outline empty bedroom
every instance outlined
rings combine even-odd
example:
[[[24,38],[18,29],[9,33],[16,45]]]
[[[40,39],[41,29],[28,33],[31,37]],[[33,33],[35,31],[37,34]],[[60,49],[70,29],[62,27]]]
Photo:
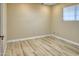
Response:
[[[2,6],[3,12],[2,14],[4,15],[2,20],[3,22],[2,28],[6,30],[4,30],[2,31],[3,37],[4,35],[3,40],[3,55],[6,56],[79,56],[79,4],[77,3],[6,3],[4,4],[3,2]],[[5,20],[4,18],[5,16]]]

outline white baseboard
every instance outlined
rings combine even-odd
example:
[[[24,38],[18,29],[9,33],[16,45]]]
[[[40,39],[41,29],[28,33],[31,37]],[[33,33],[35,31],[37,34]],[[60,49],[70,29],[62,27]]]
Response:
[[[50,35],[59,39],[67,42],[73,44],[77,46],[79,46],[79,43],[74,42],[70,40],[64,38],[53,34]]]
[[[14,42],[27,40],[32,39],[40,38],[48,36],[51,36],[51,34],[45,34],[47,35],[43,35],[31,37],[26,38],[16,39],[8,40],[7,43]]]
[[[20,39],[8,40],[7,43],[14,42],[27,40],[32,39],[40,38],[48,36],[52,36],[64,41],[65,41],[69,43],[73,44],[77,46],[79,46],[79,43],[74,42],[70,40],[64,38],[53,34],[49,34],[45,35],[37,36],[25,38]]]

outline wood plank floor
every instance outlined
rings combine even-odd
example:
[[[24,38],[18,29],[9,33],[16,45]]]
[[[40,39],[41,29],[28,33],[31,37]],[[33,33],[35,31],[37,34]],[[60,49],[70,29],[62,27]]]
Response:
[[[79,47],[76,47],[72,45],[65,43],[55,38],[45,37],[43,38],[41,38],[29,40],[16,42],[10,43],[8,43],[7,49],[5,55],[6,56],[79,56]]]

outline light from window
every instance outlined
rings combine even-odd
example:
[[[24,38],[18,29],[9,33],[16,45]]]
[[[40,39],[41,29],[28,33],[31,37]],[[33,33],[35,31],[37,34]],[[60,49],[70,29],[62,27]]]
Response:
[[[78,20],[79,22],[79,5],[77,5],[76,8],[76,20]]]
[[[75,6],[70,6],[63,8],[63,20],[66,21],[79,21],[79,5],[73,5]]]

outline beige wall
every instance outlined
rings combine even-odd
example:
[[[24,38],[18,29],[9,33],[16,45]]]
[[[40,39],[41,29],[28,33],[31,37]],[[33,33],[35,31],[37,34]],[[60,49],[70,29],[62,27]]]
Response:
[[[7,29],[8,33],[7,31],[8,36],[8,40],[11,39],[24,38],[29,37],[42,35],[51,33],[50,32],[50,7],[41,5],[39,4],[7,4],[7,27],[8,25]]]
[[[56,35],[60,36],[75,42],[79,43],[79,20],[78,22],[76,21],[63,21],[62,14],[63,14],[62,11],[63,7],[67,6],[68,5],[72,5],[70,4],[58,4],[52,7],[52,23],[51,21],[52,25],[51,32],[54,33],[54,31]]]
[[[75,42],[79,43],[79,36],[78,38],[79,34],[79,22],[70,21],[66,22],[68,21],[63,21],[62,16],[63,13],[62,12],[63,7],[70,5],[73,5],[71,4],[57,4],[51,7],[38,4],[7,4],[7,24],[8,22],[7,26],[8,25],[7,29],[8,33],[8,40],[11,39],[24,38],[28,37],[37,36],[45,34],[54,33],[54,31],[56,35],[60,36]]]

